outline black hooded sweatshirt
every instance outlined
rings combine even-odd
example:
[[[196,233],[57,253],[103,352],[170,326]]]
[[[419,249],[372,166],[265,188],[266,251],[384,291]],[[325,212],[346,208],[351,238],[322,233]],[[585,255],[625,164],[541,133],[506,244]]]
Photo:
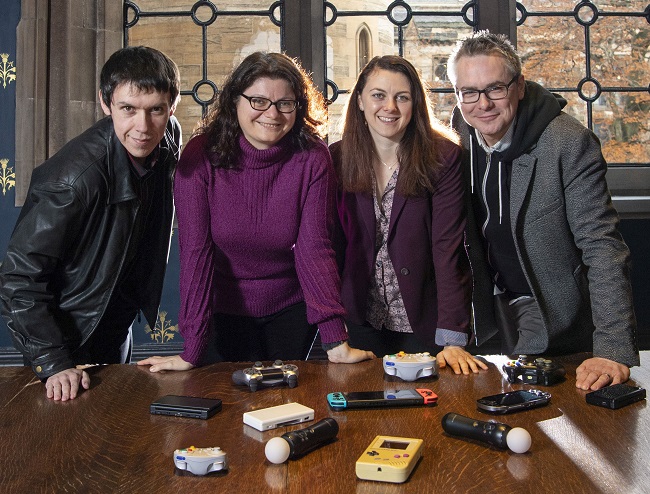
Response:
[[[497,287],[512,297],[530,295],[531,291],[527,282],[516,252],[510,214],[510,189],[512,165],[513,160],[532,149],[548,125],[561,111],[567,103],[565,99],[548,91],[536,83],[527,81],[524,98],[519,102],[511,145],[501,152],[494,151],[489,156],[479,144],[474,131],[470,131],[472,167],[472,193],[478,195],[478,200],[473,201],[475,214],[485,241],[485,245],[492,277]]]

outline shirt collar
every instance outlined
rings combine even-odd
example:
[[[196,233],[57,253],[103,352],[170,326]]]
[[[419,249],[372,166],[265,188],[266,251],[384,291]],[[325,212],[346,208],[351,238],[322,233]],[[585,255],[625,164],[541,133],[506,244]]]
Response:
[[[134,169],[140,177],[142,177],[151,171],[155,165],[160,155],[160,143],[146,159],[144,165],[141,165],[127,150],[127,154],[132,165]]]
[[[516,119],[514,119],[505,135],[493,146],[489,146],[478,129],[474,129],[477,140],[479,144],[484,150],[486,153],[490,154],[493,152],[502,152],[509,148],[512,143],[514,133],[515,123]]]

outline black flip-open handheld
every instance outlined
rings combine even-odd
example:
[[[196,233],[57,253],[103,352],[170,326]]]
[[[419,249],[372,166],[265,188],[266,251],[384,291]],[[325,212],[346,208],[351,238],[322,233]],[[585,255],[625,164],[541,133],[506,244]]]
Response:
[[[212,416],[221,410],[222,406],[222,400],[214,398],[208,398],[172,395],[166,395],[154,401],[150,406],[150,414],[166,415],[191,418],[206,419]]]
[[[477,408],[482,411],[490,413],[501,414],[509,413],[528,409],[545,405],[549,402],[552,394],[536,389],[521,390],[492,395],[481,398],[477,400]]]
[[[352,392],[339,392],[329,393],[326,397],[331,408],[340,410],[347,409],[410,406],[419,406],[436,404],[437,396],[432,390],[419,388],[417,389],[409,389],[378,391]]]
[[[604,407],[612,409],[617,409],[635,402],[642,400],[646,398],[646,390],[640,387],[623,384],[614,384],[586,394],[586,402],[590,404]]]

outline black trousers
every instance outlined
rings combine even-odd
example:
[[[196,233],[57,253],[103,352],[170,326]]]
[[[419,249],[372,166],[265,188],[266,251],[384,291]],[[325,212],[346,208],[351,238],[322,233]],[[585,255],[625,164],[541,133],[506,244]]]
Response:
[[[429,346],[424,344],[412,333],[406,333],[387,330],[378,330],[373,327],[367,322],[363,325],[359,325],[346,321],[349,334],[349,343],[351,347],[372,351],[377,357],[381,358],[385,355],[395,354],[401,351],[408,353],[416,353],[429,352],[433,357],[443,349],[437,345]]]
[[[545,337],[546,333],[537,302],[533,297],[522,298],[513,302],[504,294],[494,295],[495,318],[500,330],[502,341],[502,353],[507,355],[524,354],[538,354],[546,351]]]
[[[117,364],[130,363],[133,344],[132,327],[136,314],[131,311],[118,317],[103,319],[88,340],[77,350],[72,355],[75,364]]]
[[[251,362],[262,361],[266,364],[270,361],[278,359],[283,360],[303,360],[307,358],[314,343],[317,331],[317,326],[308,324],[305,303],[301,302],[288,307],[274,314],[262,317],[248,317],[219,313],[214,315],[212,336],[204,357],[204,364],[226,361],[234,362],[239,361]]]

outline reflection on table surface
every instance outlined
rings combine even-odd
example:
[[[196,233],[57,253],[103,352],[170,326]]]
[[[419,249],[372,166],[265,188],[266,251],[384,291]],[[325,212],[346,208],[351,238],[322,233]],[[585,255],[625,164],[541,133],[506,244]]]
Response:
[[[553,359],[567,369],[567,380],[543,389],[553,394],[549,406],[502,416],[489,415],[476,410],[476,398],[531,386],[509,383],[501,366],[508,360],[506,356],[485,356],[490,368],[475,375],[457,376],[443,368],[439,376],[408,382],[384,374],[381,359],[355,364],[334,364],[323,361],[295,362],[300,370],[297,388],[274,387],[251,392],[247,387],[232,385],[231,374],[251,363],[222,363],[185,372],[155,374],[135,365],[100,366],[91,369],[92,387],[73,401],[62,403],[46,399],[44,387],[26,367],[0,367],[0,423],[2,428],[0,481],[5,492],[181,492],[268,492],[311,493],[432,492],[467,493],[511,492],[618,493],[648,492],[650,484],[650,417],[645,400],[615,411],[586,404],[584,391],[575,388],[575,369],[588,355],[582,354]],[[337,420],[340,428],[337,440],[300,458],[276,466],[265,459],[264,447],[270,438],[307,426],[303,424],[262,432],[243,424],[243,412],[296,401],[315,410],[315,422],[328,416]],[[395,484],[358,480],[354,464],[376,435],[423,438],[423,456],[406,483]],[[441,418],[450,411],[481,420],[494,420],[529,430],[533,441],[529,453],[519,454],[445,434],[441,427]],[[327,405],[326,394],[337,391],[363,391],[416,388],[431,388],[439,396],[436,406],[384,409],[333,411]],[[155,398],[168,394],[222,398],[223,410],[207,420],[151,415],[148,406]],[[229,470],[200,477],[173,468],[173,450],[191,446],[201,447],[219,446],[228,454]],[[650,352],[642,352],[642,366],[633,368],[631,384],[650,386]]]

